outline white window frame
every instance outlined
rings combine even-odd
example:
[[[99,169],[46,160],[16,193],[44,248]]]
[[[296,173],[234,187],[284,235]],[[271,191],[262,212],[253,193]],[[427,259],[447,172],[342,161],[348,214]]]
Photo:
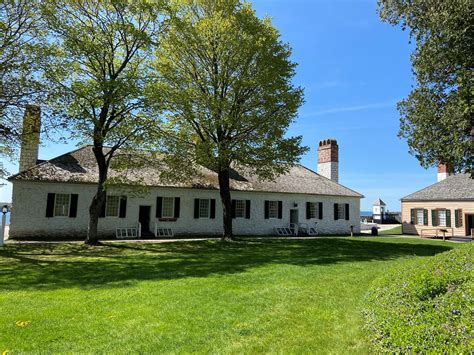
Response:
[[[278,209],[279,201],[275,201],[277,200],[273,201],[269,201],[268,206],[268,213],[269,219],[278,219]]]
[[[71,200],[71,195],[69,194],[60,194],[56,193],[55,195],[54,208],[54,217],[68,217],[70,212]],[[67,196],[67,198],[68,198],[66,212],[64,206],[65,208],[66,204],[63,203],[61,204],[63,208],[61,209],[63,210],[61,214],[57,214],[57,209],[58,197],[61,196]]]
[[[162,200],[162,218],[174,218],[175,199],[174,197],[163,197]],[[170,215],[167,215],[165,209],[166,202],[164,201],[169,201],[167,202],[168,204],[170,200],[171,202],[171,204],[167,206],[167,208],[171,208],[169,212],[170,212]]]
[[[415,209],[416,213],[415,214],[415,224],[418,225],[424,225],[424,209]],[[421,217],[421,224],[420,221],[420,215]]]
[[[346,213],[345,208],[346,207],[345,204],[341,203],[339,203],[338,206],[337,215],[339,220],[345,220],[346,217],[345,214]]]
[[[437,211],[438,225],[438,226],[442,227],[446,227],[447,225],[447,214],[445,209],[441,209]],[[442,216],[443,214],[443,218]]]
[[[120,196],[116,195],[107,195],[106,197],[105,216],[106,217],[118,217],[120,212]],[[117,200],[116,214],[109,214],[109,204],[110,198],[118,199]]]
[[[246,200],[235,200],[235,218],[245,218],[246,216]],[[240,207],[239,205],[240,203]]]
[[[310,219],[315,219],[319,218],[319,203],[317,202],[309,202],[310,206],[309,211],[310,212],[309,215]]]
[[[199,199],[199,209],[198,214],[199,218],[210,218],[211,200],[209,199]],[[207,203],[207,209],[206,207],[202,205],[205,200]],[[206,215],[202,214],[203,211],[207,212]]]

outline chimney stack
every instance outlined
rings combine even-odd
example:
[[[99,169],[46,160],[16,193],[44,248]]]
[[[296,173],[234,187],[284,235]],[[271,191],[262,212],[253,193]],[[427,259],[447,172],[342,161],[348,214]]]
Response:
[[[452,169],[449,168],[448,165],[440,162],[439,161],[438,166],[437,181],[439,182],[446,179],[448,177],[452,175],[453,175],[453,173]]]
[[[338,182],[338,172],[339,152],[339,148],[336,139],[326,139],[319,142],[318,153],[318,173],[323,176],[333,181]]]
[[[20,172],[30,168],[37,164],[40,139],[41,117],[41,111],[39,106],[33,105],[27,105],[24,113],[22,134],[21,139],[21,148],[19,166],[19,170]]]

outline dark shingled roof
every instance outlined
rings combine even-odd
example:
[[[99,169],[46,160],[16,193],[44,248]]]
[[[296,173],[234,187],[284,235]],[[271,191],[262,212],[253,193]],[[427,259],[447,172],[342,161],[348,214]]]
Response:
[[[242,171],[234,173],[231,180],[231,189],[239,191],[250,191],[309,194],[338,196],[363,197],[362,195],[322,176],[301,165],[294,165],[288,173],[279,177],[274,181],[263,181],[254,175],[246,174]],[[76,183],[93,183],[97,181],[98,171],[91,146],[86,146],[76,150],[44,162],[10,177],[9,181],[30,181]],[[195,188],[218,189],[218,179],[216,173],[203,167],[199,167],[200,176],[187,183],[163,181],[160,177],[160,171],[158,167],[141,167],[137,169],[119,172],[109,169],[109,178],[116,178],[131,184],[138,183],[148,186],[163,187],[176,187]]]
[[[373,206],[386,206],[386,205],[379,197],[373,204]]]
[[[467,200],[474,200],[474,180],[470,178],[470,174],[466,174],[462,174],[452,175],[441,181],[402,198],[401,201],[444,201]]]

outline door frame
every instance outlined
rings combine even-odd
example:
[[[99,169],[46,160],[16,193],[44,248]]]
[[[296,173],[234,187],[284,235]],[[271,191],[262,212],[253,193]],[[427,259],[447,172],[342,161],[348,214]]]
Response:
[[[142,208],[148,208],[148,226],[147,230],[144,231],[147,232],[152,232],[151,228],[150,230],[151,216],[151,212],[152,206],[150,205],[139,205],[138,218],[138,223],[141,223],[139,224],[143,223],[140,221],[141,213]],[[141,226],[142,234],[144,230],[143,225]]]
[[[465,226],[465,232],[466,236],[472,237],[471,230],[472,229],[474,229],[474,214],[472,213],[466,213],[464,214]],[[472,224],[470,226],[469,223],[469,218],[470,216],[472,220]]]

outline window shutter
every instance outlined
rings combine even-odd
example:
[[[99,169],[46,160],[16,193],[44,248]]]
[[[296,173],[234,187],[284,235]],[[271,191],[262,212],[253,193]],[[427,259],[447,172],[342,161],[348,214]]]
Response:
[[[265,219],[269,219],[269,201],[266,200],[264,204],[264,217]]]
[[[216,201],[215,199],[211,199],[210,202],[210,217],[211,219],[215,219],[216,211]]]
[[[199,199],[194,199],[194,218],[197,219],[199,218]]]
[[[463,223],[462,218],[462,210],[460,209],[456,209],[455,212],[455,227],[457,228],[462,227]]]
[[[432,224],[432,226],[438,226],[438,215],[436,210],[431,210]]]
[[[349,205],[347,202],[345,205],[345,219],[348,220],[350,219],[349,209]]]
[[[119,218],[124,218],[126,217],[127,203],[127,196],[122,196],[120,197],[119,214]]]
[[[451,211],[452,210],[448,209],[446,211],[446,225],[447,227],[451,227],[452,223],[451,225]]]
[[[104,218],[106,214],[106,207],[107,197],[106,197],[102,206],[101,207],[99,214],[99,218]]]
[[[179,218],[180,216],[180,197],[176,197],[174,200],[174,218]]]
[[[70,218],[74,218],[77,217],[78,198],[78,194],[71,194],[70,199],[70,207],[69,216]]]
[[[338,220],[338,205],[336,202],[334,205],[334,220]]]
[[[427,226],[428,224],[428,210],[426,209],[424,209],[423,212],[424,221],[424,225]]]
[[[161,197],[157,197],[156,212],[156,218],[161,218],[162,216],[162,204],[163,198]]]
[[[251,215],[251,202],[250,200],[246,200],[246,210],[245,208],[246,215],[246,219],[250,219]]]
[[[411,223],[414,224],[415,224],[416,220],[415,222],[415,212],[416,210],[414,209],[409,210],[411,211]]]
[[[54,215],[54,210],[55,194],[53,193],[48,193],[47,197],[46,216],[47,217],[53,217]]]
[[[310,219],[311,218],[310,214],[311,208],[310,209],[311,204],[310,202],[306,202],[306,219]]]
[[[320,202],[318,204],[318,211],[319,215],[318,217],[321,221],[323,218],[323,204],[324,203]]]
[[[232,218],[236,218],[236,200],[232,200],[231,205],[231,212]]]
[[[282,201],[278,201],[278,219],[282,219]]]

